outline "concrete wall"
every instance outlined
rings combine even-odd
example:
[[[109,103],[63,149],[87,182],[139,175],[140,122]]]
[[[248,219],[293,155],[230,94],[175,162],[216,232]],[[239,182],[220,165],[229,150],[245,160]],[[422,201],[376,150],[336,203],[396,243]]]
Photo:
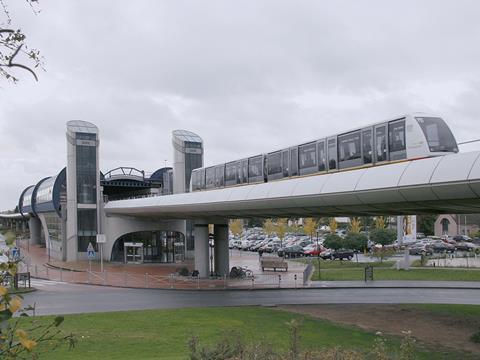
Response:
[[[174,220],[164,221],[152,219],[127,216],[107,216],[105,219],[105,226],[106,242],[103,246],[103,259],[109,261],[111,257],[112,249],[116,240],[122,236],[131,232],[160,230],[181,232],[185,236],[184,230],[185,228],[185,220]],[[97,257],[99,260],[99,256],[97,253]]]

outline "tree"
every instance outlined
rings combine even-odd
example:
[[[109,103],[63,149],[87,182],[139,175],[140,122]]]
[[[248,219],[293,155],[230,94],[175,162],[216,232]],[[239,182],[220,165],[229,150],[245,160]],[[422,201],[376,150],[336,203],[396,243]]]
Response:
[[[22,317],[28,316],[28,311],[35,309],[31,307],[22,308],[22,298],[16,295],[12,295],[7,287],[0,285],[0,359],[24,359],[28,358],[37,359],[39,350],[39,344],[44,344],[43,352],[52,351],[60,345],[67,343],[72,347],[75,345],[75,337],[71,334],[64,334],[60,327],[64,319],[62,316],[58,316],[48,323],[32,321],[31,323],[21,322]],[[17,270],[17,262],[10,261],[0,264],[0,283],[4,284],[16,274]]]
[[[236,220],[231,220],[229,226],[230,230],[235,237],[241,237],[241,234],[242,236],[244,230],[243,227],[243,221],[240,219],[234,219]]]
[[[338,225],[335,219],[336,218],[330,218],[329,222],[330,232],[333,234],[335,234],[338,227]]]
[[[352,232],[348,232],[344,239],[345,248],[346,247],[347,248],[355,251],[356,260],[358,263],[358,252],[362,252],[367,248],[368,244],[368,237],[364,234],[357,232],[358,233]]]
[[[353,217],[355,218],[351,218],[349,229],[349,232],[352,233],[360,233],[362,225],[360,220],[361,219]]]
[[[376,228],[370,232],[370,238],[375,244],[379,244],[383,246],[391,244],[396,240],[397,235],[395,230],[391,229],[380,228]]]
[[[310,236],[310,238],[311,240],[313,236],[316,232],[316,231],[318,224],[318,222],[312,218],[306,218],[305,220],[304,218],[304,223],[303,227],[306,234]]]
[[[263,223],[263,230],[266,235],[270,237],[271,236],[272,236],[275,231],[275,225],[272,220],[273,219],[266,219]]]
[[[421,232],[427,236],[428,235],[433,235],[434,233],[434,225],[438,215],[430,214],[428,215],[421,215],[417,216],[417,232]]]
[[[285,235],[287,231],[288,224],[288,220],[285,218],[279,218],[276,223],[275,226],[275,231],[277,235],[280,239],[281,244],[280,245],[282,248],[283,246],[283,242]]]
[[[343,239],[339,236],[335,234],[331,233],[332,234],[327,234],[323,243],[324,246],[329,249],[336,250],[343,248],[345,246],[344,239]]]
[[[29,72],[38,82],[38,78],[34,70],[43,66],[42,59],[38,50],[29,48],[26,42],[26,35],[19,29],[11,28],[12,20],[9,10],[6,4],[6,0],[0,0],[0,5],[3,9],[3,13],[5,18],[3,22],[6,26],[0,25],[0,76],[15,83],[19,80],[14,74],[14,69],[20,69]],[[36,15],[39,12],[35,9],[35,5],[39,0],[26,0]]]

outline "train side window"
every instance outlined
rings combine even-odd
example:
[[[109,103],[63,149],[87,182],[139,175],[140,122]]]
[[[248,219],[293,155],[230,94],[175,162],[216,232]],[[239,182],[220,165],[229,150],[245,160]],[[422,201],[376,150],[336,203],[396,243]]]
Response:
[[[402,151],[406,149],[405,138],[405,119],[389,123],[389,147],[390,153],[395,152]]]
[[[301,175],[306,174],[312,173],[317,171],[317,159],[316,155],[317,155],[316,143],[310,143],[299,146],[299,167]]]
[[[290,176],[297,176],[298,174],[298,148],[294,147],[296,148],[291,148],[290,153]]]
[[[276,153],[271,153],[267,155],[267,175],[274,175],[282,173],[282,153],[280,152],[274,152]]]
[[[196,191],[198,188],[197,171],[192,171],[191,180],[191,185],[192,191]]]
[[[360,132],[358,131],[353,133],[342,135],[338,137],[338,145],[339,163],[344,161],[360,159],[361,157],[361,147]]]
[[[372,150],[373,146],[372,141],[373,140],[372,135],[372,130],[370,129],[366,129],[368,130],[363,130],[362,135],[363,139],[363,160],[364,164],[371,164],[372,162]]]
[[[236,162],[230,162],[232,163],[227,163],[225,166],[225,184],[228,185],[233,185],[237,184],[237,173],[238,163]]]
[[[258,157],[249,158],[248,162],[248,180],[249,182],[253,182],[264,181],[263,172],[263,156],[256,156]]]
[[[332,139],[328,139],[328,170],[338,169],[337,168],[337,149],[336,138],[330,138]]]
[[[326,158],[325,145],[325,141],[321,141],[317,143],[318,153],[318,157],[317,155],[318,161],[318,170],[321,171],[325,171],[326,169]]]
[[[211,189],[215,187],[215,168],[213,167],[211,167],[206,169],[206,189]]]
[[[205,169],[201,169],[199,173],[200,179],[200,189],[205,189]]]
[[[282,163],[283,177],[288,177],[289,175],[289,150],[283,150],[282,153]]]
[[[387,144],[386,127],[387,126],[384,125],[377,127],[375,129],[375,148],[376,162],[386,161],[388,160],[387,155]]]
[[[219,165],[221,166],[217,166],[215,170],[215,187],[223,187],[224,185],[224,176],[225,176],[224,172],[225,168],[224,165]]]
[[[243,159],[241,163],[241,183],[248,183],[248,159]]]

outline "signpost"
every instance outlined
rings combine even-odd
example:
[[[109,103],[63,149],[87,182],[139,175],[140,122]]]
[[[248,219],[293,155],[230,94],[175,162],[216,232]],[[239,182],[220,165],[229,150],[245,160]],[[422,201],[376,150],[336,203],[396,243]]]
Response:
[[[100,251],[101,269],[102,274],[104,270],[103,265],[103,244],[106,243],[106,235],[104,234],[97,234],[96,236],[96,240],[97,244],[100,244]]]
[[[92,243],[89,243],[87,250],[87,254],[89,261],[89,270],[91,273],[91,260],[95,258],[95,251],[93,246]]]

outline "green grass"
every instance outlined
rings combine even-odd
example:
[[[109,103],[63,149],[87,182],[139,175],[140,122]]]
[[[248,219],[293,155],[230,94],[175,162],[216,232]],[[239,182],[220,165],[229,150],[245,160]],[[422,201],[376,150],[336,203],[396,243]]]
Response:
[[[61,348],[54,352],[43,355],[40,359],[183,359],[188,357],[187,343],[193,334],[198,337],[202,345],[215,343],[231,332],[239,334],[249,343],[270,343],[277,349],[287,350],[289,339],[287,322],[294,318],[304,319],[301,331],[301,341],[303,349],[319,349],[323,347],[340,346],[354,350],[365,351],[371,349],[375,335],[357,328],[342,326],[326,321],[278,310],[258,307],[237,307],[235,308],[206,308],[138,311],[72,315],[67,316],[62,327],[65,331],[75,333],[78,339],[77,347],[73,350]],[[418,347],[416,359],[428,359],[435,358],[452,359],[461,358],[462,354]],[[400,338],[388,337],[388,343],[398,349]],[[52,317],[39,317],[39,321],[51,321]],[[21,321],[30,321],[28,318]]]
[[[443,268],[412,268],[409,270],[398,270],[390,268],[374,268],[374,280],[419,280],[442,281],[480,281],[480,270],[449,269]],[[329,281],[364,280],[364,268],[352,268],[330,269],[321,267],[320,280]],[[318,280],[318,269],[316,266],[316,270],[312,277],[312,280]]]
[[[359,268],[364,269],[367,265],[375,267],[383,267],[388,268],[392,267],[395,263],[395,261],[371,262],[366,263],[364,262],[347,261],[333,260],[335,261],[329,260],[320,260],[320,265],[321,269],[338,269],[355,268]],[[318,258],[312,258],[308,260],[304,259],[298,260],[303,263],[307,263],[311,262],[315,267],[318,267]]]
[[[470,320],[474,318],[480,319],[480,306],[476,305],[462,305],[440,304],[406,304],[401,306],[408,309],[408,308],[424,310],[430,312],[434,314],[438,314],[452,316],[458,318],[466,318]]]

